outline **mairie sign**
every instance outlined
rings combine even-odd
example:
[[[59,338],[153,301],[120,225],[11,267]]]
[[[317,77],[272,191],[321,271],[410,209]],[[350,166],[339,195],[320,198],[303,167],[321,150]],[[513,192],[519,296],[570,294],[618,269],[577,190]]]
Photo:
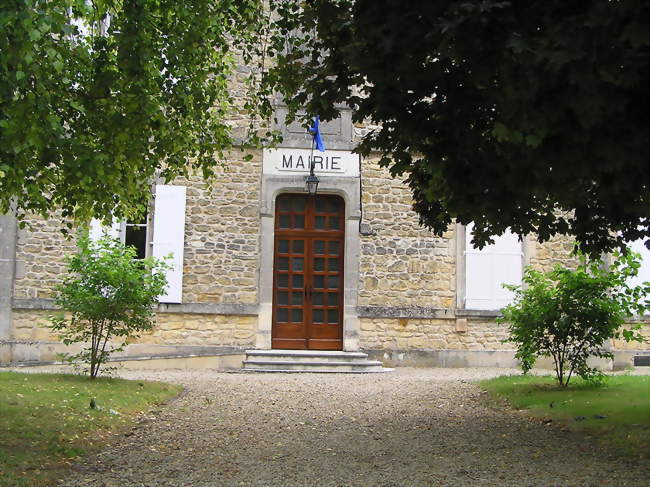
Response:
[[[313,162],[315,174],[324,175],[354,177],[359,177],[359,156],[349,151],[329,150],[322,152],[316,150],[304,149],[280,148],[278,149],[265,149],[263,155],[263,173],[268,174],[308,174]]]

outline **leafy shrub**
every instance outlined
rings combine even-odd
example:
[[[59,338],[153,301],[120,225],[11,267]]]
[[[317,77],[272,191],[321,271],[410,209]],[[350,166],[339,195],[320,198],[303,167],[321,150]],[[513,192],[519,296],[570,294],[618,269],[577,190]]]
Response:
[[[622,338],[628,341],[644,341],[638,331],[639,325],[626,329],[622,327],[626,319],[638,314],[643,315],[650,307],[648,296],[650,292],[650,283],[646,282],[642,286],[630,287],[627,283],[629,277],[636,275],[639,267],[639,255],[629,251],[627,255],[615,254],[612,263],[607,265],[598,260],[589,261],[581,256],[579,265],[575,270],[557,266],[549,273],[542,273],[529,267],[524,271],[523,286],[504,285],[515,293],[514,303],[502,309],[502,316],[497,322],[509,324],[509,337],[506,341],[514,342],[517,346],[516,358],[520,360],[524,374],[531,369],[539,356],[553,357],[557,381],[561,387],[566,387],[574,373],[587,380],[597,382],[603,378],[602,373],[586,364],[589,357],[613,358],[613,354],[605,348],[605,342],[613,338]]]
[[[76,354],[65,354],[68,360],[88,363],[91,380],[97,376],[100,366],[106,362],[111,353],[124,349],[130,339],[135,338],[142,332],[153,328],[154,309],[158,297],[163,293],[167,283],[165,273],[169,266],[166,262],[150,258],[137,261],[135,249],[106,236],[93,243],[86,235],[79,239],[77,252],[66,259],[69,273],[62,283],[56,287],[55,304],[62,312],[50,317],[50,328],[56,331],[64,344],[84,342],[86,347]]]

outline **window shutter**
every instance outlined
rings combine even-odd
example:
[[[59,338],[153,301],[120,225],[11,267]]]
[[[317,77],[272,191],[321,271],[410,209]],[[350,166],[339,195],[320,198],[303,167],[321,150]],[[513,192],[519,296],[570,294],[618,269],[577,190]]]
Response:
[[[156,185],[155,192],[155,202],[153,232],[153,257],[162,258],[171,253],[173,257],[171,261],[173,268],[167,271],[167,277],[168,285],[166,294],[160,296],[159,301],[166,303],[182,303],[183,262],[186,192],[186,186]]]
[[[465,308],[491,310],[502,308],[512,301],[513,293],[503,288],[502,283],[521,285],[522,276],[522,247],[517,235],[509,231],[494,239],[494,244],[485,247],[481,250],[474,248],[471,243],[473,224],[467,226],[466,239],[465,264],[466,262]]]
[[[639,267],[637,276],[628,279],[628,285],[632,286],[636,286],[640,285],[644,282],[650,281],[650,250],[645,247],[643,239],[639,239],[627,244],[629,249],[640,254],[642,259],[640,269]]]
[[[110,227],[104,227],[98,219],[92,219],[90,223],[89,230],[89,237],[91,241],[97,241],[105,233],[109,236],[113,238],[118,238],[123,241],[121,233],[121,226],[120,222],[113,222]]]

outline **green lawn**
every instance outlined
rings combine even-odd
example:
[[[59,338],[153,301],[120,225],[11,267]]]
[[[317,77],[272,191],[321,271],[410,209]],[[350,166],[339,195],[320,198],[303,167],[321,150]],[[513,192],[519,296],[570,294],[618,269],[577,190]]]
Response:
[[[528,410],[534,416],[548,419],[566,425],[572,430],[583,431],[609,444],[622,454],[637,457],[645,460],[650,458],[650,376],[609,376],[604,386],[599,387],[590,385],[579,379],[573,379],[567,389],[561,389],[556,386],[555,378],[547,377],[521,376],[506,376],[480,382],[480,386],[487,390],[495,397],[504,399],[515,408]]]
[[[126,430],[132,425],[137,414],[176,396],[182,387],[163,383],[104,378],[98,378],[94,382],[83,376],[62,374],[43,374],[0,372],[0,486],[28,486],[33,487],[51,485],[62,473],[71,460],[106,443],[111,435]],[[95,399],[96,409],[90,408],[91,398]]]

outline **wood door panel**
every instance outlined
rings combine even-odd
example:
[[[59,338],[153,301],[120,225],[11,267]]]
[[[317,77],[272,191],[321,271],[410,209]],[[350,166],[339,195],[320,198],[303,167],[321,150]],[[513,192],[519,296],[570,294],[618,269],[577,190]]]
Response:
[[[344,204],[342,199],[336,196],[322,195],[311,197],[304,195],[280,195],[276,203],[276,215],[274,261],[273,310],[272,348],[342,350],[344,215]]]

